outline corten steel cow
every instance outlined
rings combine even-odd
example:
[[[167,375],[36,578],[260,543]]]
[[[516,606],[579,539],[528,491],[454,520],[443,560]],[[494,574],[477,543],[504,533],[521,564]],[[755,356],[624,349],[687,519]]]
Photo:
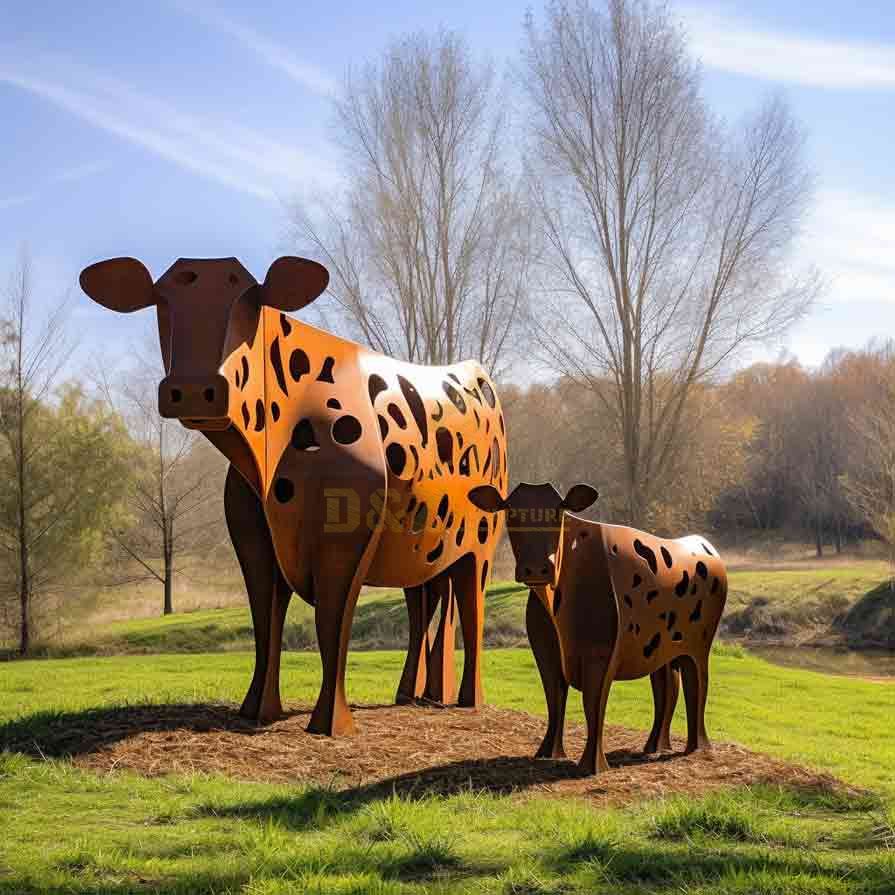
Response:
[[[574,485],[564,499],[551,484],[520,484],[505,501],[493,485],[478,486],[469,495],[478,508],[491,512],[507,511],[508,530],[516,561],[516,579],[531,587],[526,616],[527,630],[544,687],[548,710],[548,729],[537,757],[563,757],[563,726],[568,685],[581,689],[589,736],[579,767],[589,774],[608,768],[603,748],[604,714],[612,681],[650,676],[655,706],[654,724],[644,750],[649,753],[670,748],[669,729],[678,694],[678,668],[682,674],[688,724],[687,751],[710,747],[704,721],[710,649],[728,594],[726,570],[717,552],[703,537],[691,536],[669,541],[628,527],[591,522],[563,511],[584,509],[597,499],[597,492],[588,485]]]
[[[475,510],[466,497],[471,484],[507,485],[505,424],[492,383],[477,362],[432,368],[399,362],[287,316],[314,301],[328,285],[327,269],[309,260],[286,257],[273,262],[262,285],[235,259],[177,260],[155,283],[140,261],[120,257],[92,265],[80,274],[83,291],[107,309],[128,312],[155,305],[166,375],[159,386],[159,413],[200,431],[231,460],[225,491],[226,518],[248,590],[256,639],[256,669],[241,712],[264,721],[280,716],[279,667],[284,616],[293,590],[313,606],[323,670],[322,687],[307,729],[330,735],[352,732],[353,722],[344,691],[345,660],[355,603],[363,583],[404,587],[410,616],[410,648],[398,693],[399,701],[427,693],[448,701],[453,693],[453,622],[458,608],[466,652],[459,705],[478,706],[482,700],[480,673],[484,593],[491,559],[500,534],[498,520]],[[437,601],[445,608],[437,645],[427,654],[427,631]]]

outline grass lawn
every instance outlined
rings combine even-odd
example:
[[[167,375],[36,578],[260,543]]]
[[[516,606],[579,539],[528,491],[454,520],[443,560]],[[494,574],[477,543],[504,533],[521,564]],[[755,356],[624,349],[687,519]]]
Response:
[[[753,625],[770,624],[770,632],[811,630],[824,625],[886,580],[889,573],[885,562],[867,561],[831,561],[732,570],[726,615],[731,618],[757,600],[768,603],[752,620]],[[103,625],[64,641],[54,641],[37,649],[49,655],[108,655],[128,653],[191,652],[253,649],[252,625],[246,601],[232,608],[201,610],[161,617],[143,618]],[[407,615],[402,590],[372,588],[359,599],[352,630],[354,649],[403,649],[407,636]],[[494,647],[527,644],[523,617],[528,590],[517,583],[494,581],[488,589],[485,634],[486,643]],[[315,649],[313,609],[296,597],[291,600],[284,639],[287,649]]]
[[[0,760],[0,808],[5,834],[0,840],[0,892],[127,893],[132,892],[509,893],[801,893],[895,893],[895,848],[886,848],[895,829],[895,744],[890,736],[895,710],[895,686],[776,667],[734,649],[720,648],[713,659],[709,714],[710,734],[791,760],[825,769],[874,793],[868,797],[832,798],[825,794],[762,788],[733,790],[700,798],[649,801],[625,809],[597,810],[582,802],[473,793],[445,798],[355,800],[336,791],[245,783],[201,776],[145,779],[125,774],[97,776],[60,761],[38,762],[7,752]],[[138,702],[167,703],[241,699],[251,670],[250,655],[234,653],[113,657],[14,662],[0,665],[0,739],[38,731],[47,720],[65,712],[70,725],[89,724],[89,709]],[[492,649],[486,655],[486,693],[490,703],[544,713],[536,673],[528,650]],[[354,652],[349,661],[349,698],[358,702],[390,702],[403,659],[397,652]],[[616,685],[610,701],[609,722],[646,728],[651,710],[648,686],[642,681]],[[284,660],[283,688],[285,699],[308,704],[315,696],[320,671],[314,653],[289,653]],[[570,718],[581,718],[579,695],[571,693]]]

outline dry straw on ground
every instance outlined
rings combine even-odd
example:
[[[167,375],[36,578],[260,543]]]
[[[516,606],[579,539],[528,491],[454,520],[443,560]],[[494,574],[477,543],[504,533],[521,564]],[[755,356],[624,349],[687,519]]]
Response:
[[[354,709],[359,735],[336,739],[307,735],[308,709],[295,707],[284,719],[263,728],[242,720],[229,705],[166,705],[102,710],[52,721],[35,743],[32,735],[17,742],[8,740],[3,747],[40,756],[71,756],[77,765],[100,772],[129,771],[152,776],[177,773],[216,773],[247,780],[325,785],[366,798],[398,792],[406,795],[445,794],[471,789],[501,793],[524,792],[583,797],[601,804],[619,804],[678,793],[698,793],[721,787],[763,783],[841,791],[846,786],[832,777],[730,744],[716,744],[711,752],[683,755],[683,740],[674,738],[672,753],[650,756],[640,754],[646,734],[615,726],[607,727],[610,772],[594,777],[580,777],[572,761],[534,760],[532,756],[544,732],[545,720],[520,712],[489,707],[479,711],[431,706],[359,706]],[[576,760],[584,747],[585,729],[578,724],[566,731],[566,754]]]

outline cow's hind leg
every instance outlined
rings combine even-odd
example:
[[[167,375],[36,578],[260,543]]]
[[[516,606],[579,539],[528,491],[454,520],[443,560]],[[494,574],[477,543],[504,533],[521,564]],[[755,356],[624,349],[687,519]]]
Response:
[[[654,722],[644,749],[645,754],[652,754],[658,751],[670,751],[671,747],[670,736],[670,728],[679,693],[679,673],[669,663],[650,675],[650,680],[654,702]]]
[[[428,593],[425,585],[421,585],[404,589],[409,621],[409,639],[407,656],[396,696],[396,703],[405,704],[422,697],[426,689],[428,653],[428,632],[435,606]]]
[[[267,523],[260,500],[242,476],[232,465],[228,472],[225,489],[225,513],[231,539],[244,576],[252,616],[255,644],[255,666],[251,683],[240,710],[242,716],[255,720],[272,720],[282,713],[279,694],[279,656],[283,623],[291,592],[280,571],[274,552]]]
[[[439,609],[440,615],[437,629],[433,638],[427,661],[427,681],[424,695],[428,699],[441,704],[452,704],[456,698],[455,641],[456,621],[456,602],[450,576],[443,573],[426,584],[429,599],[434,609]]]
[[[474,554],[466,554],[451,567],[450,573],[458,606],[463,637],[464,665],[458,699],[458,706],[479,708],[483,703],[483,691],[481,681],[481,661],[484,619],[484,604],[485,576]]]
[[[702,657],[681,656],[679,660],[687,712],[688,736],[686,749],[688,753],[703,749],[710,749],[711,745],[705,726],[705,709],[708,686],[708,656]]]
[[[536,754],[535,758],[564,758],[563,735],[568,684],[563,673],[559,641],[555,626],[543,603],[534,592],[530,590],[526,613],[526,629],[542,682],[548,711],[548,725],[546,734]]]

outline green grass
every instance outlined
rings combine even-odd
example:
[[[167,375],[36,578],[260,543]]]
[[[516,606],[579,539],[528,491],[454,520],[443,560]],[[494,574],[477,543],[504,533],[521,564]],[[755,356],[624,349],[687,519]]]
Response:
[[[35,655],[50,656],[70,656],[197,652],[224,650],[249,650],[254,648],[251,617],[247,603],[237,607],[194,611],[106,624],[74,639],[39,644]],[[355,649],[404,648],[407,640],[407,612],[403,591],[392,589],[373,589],[359,598],[352,628],[352,644]],[[528,589],[513,582],[500,582],[489,587],[486,638],[489,645],[515,645],[526,640],[523,616]],[[314,650],[316,646],[313,609],[295,596],[290,602],[284,634],[284,645],[288,650]]]
[[[895,812],[895,749],[889,735],[895,710],[895,687],[775,667],[734,648],[721,648],[713,655],[709,714],[710,734],[829,771],[880,794],[868,796],[762,787],[643,803],[627,809],[596,810],[583,802],[470,792],[450,797],[364,799],[327,789],[255,784],[200,775],[146,779],[127,774],[94,775],[60,760],[37,761],[8,751],[0,759],[0,811],[6,832],[0,839],[0,893],[266,893],[529,893],[876,893],[895,892],[895,850],[889,846]],[[0,743],[40,738],[45,725],[62,719],[72,729],[89,726],[90,712],[111,706],[239,700],[251,671],[250,655],[228,653],[35,660],[0,664]],[[542,697],[529,651],[497,648],[486,653],[486,692],[490,702],[543,714]],[[356,702],[389,702],[404,657],[399,652],[366,652],[349,656],[349,697]],[[613,687],[608,721],[642,728],[649,725],[649,686],[640,680]],[[287,700],[306,703],[314,698],[319,680],[318,659],[311,653],[286,654],[282,686]],[[580,696],[570,693],[569,717],[581,719]]]
[[[844,564],[835,561],[819,566],[812,564],[731,571],[726,617],[734,633],[758,637],[791,634],[829,624],[839,615],[886,580],[887,568],[884,563],[863,561]],[[107,624],[70,639],[40,644],[36,653],[50,656],[103,655],[169,652],[198,652],[254,649],[249,609],[246,604],[231,608],[193,611],[172,616],[145,618]],[[401,649],[407,642],[407,614],[402,590],[373,588],[359,599],[351,632],[354,649]],[[524,615],[528,589],[513,582],[495,582],[488,588],[485,639],[488,646],[512,646],[526,643]],[[296,597],[291,600],[284,637],[288,649],[315,649],[313,609]]]

